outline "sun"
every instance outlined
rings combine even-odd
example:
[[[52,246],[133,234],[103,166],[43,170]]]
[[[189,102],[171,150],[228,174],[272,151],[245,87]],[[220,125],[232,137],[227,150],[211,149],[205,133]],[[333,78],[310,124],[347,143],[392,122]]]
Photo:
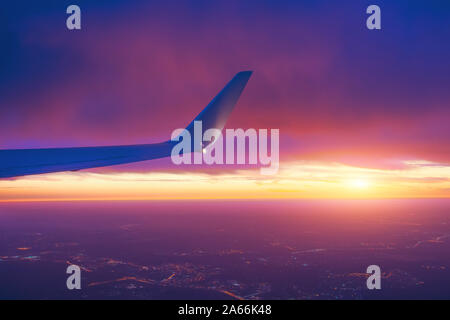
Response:
[[[348,180],[347,185],[352,188],[355,189],[366,189],[370,186],[370,182],[366,179],[361,178],[357,179],[354,179]]]

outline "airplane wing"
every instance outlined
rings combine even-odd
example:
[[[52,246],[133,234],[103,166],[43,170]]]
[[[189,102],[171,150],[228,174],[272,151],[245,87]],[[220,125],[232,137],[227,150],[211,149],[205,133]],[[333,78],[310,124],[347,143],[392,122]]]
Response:
[[[88,147],[33,149],[0,150],[0,178],[8,178],[20,176],[65,171],[69,171],[129,163],[166,157],[170,156],[173,145],[178,142],[168,141],[152,144],[116,146]],[[191,123],[185,128],[193,134],[194,121],[202,121],[203,130],[205,131],[210,128],[216,128],[222,130],[230,113],[240,96],[252,73],[251,71],[244,71],[236,74],[233,78]]]

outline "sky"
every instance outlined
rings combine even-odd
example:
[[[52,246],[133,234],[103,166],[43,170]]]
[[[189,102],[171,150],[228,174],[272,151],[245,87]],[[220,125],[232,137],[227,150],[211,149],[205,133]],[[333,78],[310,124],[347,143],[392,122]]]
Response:
[[[137,144],[169,140],[172,130],[186,126],[235,73],[246,69],[255,71],[227,124],[229,128],[275,128],[280,130],[280,171],[274,176],[262,176],[256,168],[225,166],[176,166],[166,159],[78,172],[49,174],[0,181],[0,201],[114,199],[343,198],[409,198],[450,197],[450,108],[450,41],[450,4],[445,1],[182,1],[19,1],[2,5],[0,17],[0,149]],[[81,7],[82,30],[70,31],[66,28],[66,9],[72,3]],[[381,7],[382,30],[367,30],[365,9],[372,3]]]

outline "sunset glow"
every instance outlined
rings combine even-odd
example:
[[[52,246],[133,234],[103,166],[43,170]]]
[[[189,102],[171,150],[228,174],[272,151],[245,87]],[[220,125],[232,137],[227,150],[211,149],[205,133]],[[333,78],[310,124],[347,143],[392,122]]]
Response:
[[[258,169],[243,169],[213,174],[202,172],[134,172],[96,173],[85,172],[52,174],[27,177],[0,182],[1,197],[0,201],[96,200],[118,200],[141,199],[155,200],[174,199],[250,199],[345,198],[441,198],[450,196],[450,167],[418,161],[405,163],[405,168],[395,170],[362,168],[332,163],[298,162],[282,163],[279,174],[269,177],[261,176]]]

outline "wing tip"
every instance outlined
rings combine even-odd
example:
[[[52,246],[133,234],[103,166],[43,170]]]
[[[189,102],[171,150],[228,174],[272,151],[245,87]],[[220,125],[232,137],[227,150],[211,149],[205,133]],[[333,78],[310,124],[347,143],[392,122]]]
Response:
[[[246,77],[250,78],[250,77],[253,73],[253,71],[251,70],[244,70],[246,71],[241,71],[236,74],[235,77]]]

